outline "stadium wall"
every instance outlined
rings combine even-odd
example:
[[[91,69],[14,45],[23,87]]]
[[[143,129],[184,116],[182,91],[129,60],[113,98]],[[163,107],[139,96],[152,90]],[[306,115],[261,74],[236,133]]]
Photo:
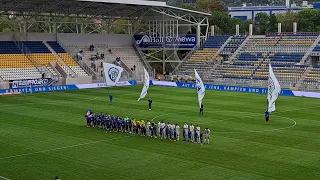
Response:
[[[34,93],[44,92],[63,91],[73,90],[86,89],[97,88],[110,87],[105,83],[93,83],[89,84],[77,84],[69,85],[51,86],[47,86],[33,87],[25,88],[5,89],[0,89],[0,95],[11,95],[15,94]],[[137,81],[133,80],[134,81],[127,81],[119,82],[118,81],[117,86],[126,86],[137,85]]]
[[[111,46],[130,46],[132,45],[132,41],[133,35],[123,34],[76,34],[64,33],[60,33],[56,35],[61,39],[62,39],[65,44],[78,44],[90,46],[92,44],[107,44]]]
[[[267,94],[268,90],[267,88],[257,88],[251,87],[231,86],[217,85],[209,84],[205,84],[205,89],[208,90],[230,91],[239,92],[253,93],[260,94]],[[174,87],[185,88],[196,88],[196,84],[190,83],[175,82],[161,81],[155,81],[151,80],[149,85],[162,86]],[[282,90],[279,95],[288,96],[306,97],[315,98],[320,98],[320,92],[306,92],[298,91],[286,90]]]
[[[57,37],[59,37],[64,43],[73,45],[76,44],[86,45],[88,46],[92,44],[107,44],[111,46],[130,46],[132,45],[132,41],[133,35],[125,34],[87,34],[65,33],[57,33],[59,34],[51,33],[35,33],[31,32],[25,33],[7,32],[4,32],[0,33],[0,41],[13,41],[14,34],[18,40],[25,41],[57,41]]]
[[[47,86],[27,88],[5,89],[0,89],[0,95],[6,95],[19,94],[28,93],[49,92],[58,91],[77,90],[82,89],[99,88],[108,87],[106,83],[92,83],[90,84],[79,84],[69,85],[51,86]],[[261,94],[267,94],[267,88],[242,87],[240,86],[227,86],[221,85],[205,84],[206,90],[213,90],[226,91],[241,92]],[[175,87],[184,88],[196,88],[196,85],[192,83],[170,82],[166,81],[156,81],[150,80],[150,85],[159,86]],[[280,94],[284,96],[308,97],[311,98],[320,98],[320,92],[308,92],[298,91],[286,90],[282,90]],[[137,85],[137,81],[133,80],[134,81],[128,81],[118,82],[116,86],[128,86]]]

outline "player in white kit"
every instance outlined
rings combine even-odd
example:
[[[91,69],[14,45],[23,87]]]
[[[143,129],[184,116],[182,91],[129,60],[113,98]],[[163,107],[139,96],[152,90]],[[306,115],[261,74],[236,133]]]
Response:
[[[162,121],[160,127],[161,135],[161,139],[165,139],[165,128],[166,124]]]
[[[147,120],[146,129],[146,134],[147,136],[151,136],[151,134],[150,130],[151,124],[149,120]]]
[[[158,121],[158,125],[157,132],[159,139],[160,137],[160,127],[161,123],[162,122]]]
[[[180,129],[179,125],[177,123],[175,126],[176,140],[179,141]]]
[[[171,135],[171,139],[175,140],[175,135],[174,137],[175,131],[175,125],[173,122],[171,125],[171,130],[170,131]]]
[[[187,123],[185,123],[183,127],[183,134],[184,140],[182,141],[188,141],[188,128],[189,128]]]
[[[196,142],[199,143],[200,143],[200,127],[198,124],[196,127],[196,136],[197,134],[196,138],[197,136]]]
[[[205,143],[209,144],[210,138],[210,129],[208,128],[206,128],[204,132],[204,136],[205,136],[204,140],[204,144],[207,144]]]
[[[192,123],[191,123],[189,128],[191,133],[191,142],[195,142],[194,137],[194,127]]]

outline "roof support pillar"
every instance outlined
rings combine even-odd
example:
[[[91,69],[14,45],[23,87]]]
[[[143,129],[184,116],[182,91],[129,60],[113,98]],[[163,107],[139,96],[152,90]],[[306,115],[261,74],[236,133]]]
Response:
[[[22,21],[20,25],[20,32],[22,33],[26,33],[28,28],[27,26],[27,22],[26,21]]]
[[[52,29],[52,33],[57,33],[57,25],[58,24],[54,23],[53,23],[52,27],[53,25]]]
[[[81,30],[80,31],[83,35],[85,32],[84,24],[82,23],[80,27]]]
[[[293,22],[293,33],[296,34],[297,32],[297,22]]]
[[[211,34],[209,35],[214,36],[215,34],[215,26],[213,24],[211,27],[211,32],[210,30]]]
[[[200,47],[201,42],[200,44],[201,38],[200,40],[201,32],[201,26],[200,25],[202,24],[198,23],[197,26],[196,37],[197,47]]]

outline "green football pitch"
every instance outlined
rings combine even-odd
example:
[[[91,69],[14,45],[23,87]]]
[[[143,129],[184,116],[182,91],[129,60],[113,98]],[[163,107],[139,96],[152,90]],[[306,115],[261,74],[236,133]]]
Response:
[[[197,97],[195,89],[185,89],[151,86],[149,91],[153,101],[153,109],[149,112],[147,99],[137,102],[142,87],[138,86],[113,88],[109,90],[114,96],[114,105],[109,104],[107,89],[97,89],[9,96],[0,96],[0,179],[16,180],[27,179],[51,180],[58,176],[63,180],[134,179],[138,180],[161,179],[246,179],[305,179],[309,180],[320,179],[320,122],[319,115],[320,103],[319,99],[288,97],[280,96],[276,104],[277,111],[271,114],[271,121],[269,125],[265,125],[264,114],[266,106],[266,95],[216,91],[207,91],[203,102],[205,107],[204,117],[199,117]],[[128,116],[138,119],[161,121],[179,123],[181,128],[184,122],[199,124],[202,130],[208,126],[211,130],[211,138],[210,145],[202,145],[189,143],[181,141],[176,142],[120,133],[105,133],[102,129],[87,128],[84,116],[88,108],[96,112],[105,112],[120,116]]]

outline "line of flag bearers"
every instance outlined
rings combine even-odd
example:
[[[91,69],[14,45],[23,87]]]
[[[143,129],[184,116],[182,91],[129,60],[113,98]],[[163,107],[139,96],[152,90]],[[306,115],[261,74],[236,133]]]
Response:
[[[176,141],[180,141],[180,125],[168,122],[167,121],[167,125],[164,121],[158,121],[158,124],[152,121],[146,120],[148,121],[132,119],[128,117],[117,117],[112,115],[108,115],[103,113],[99,114],[94,113],[90,110],[88,110],[85,116],[87,123],[87,127],[100,128],[105,129],[106,133],[109,132],[116,132],[129,133],[135,135],[145,136],[154,138],[165,139]],[[210,144],[210,130],[211,129],[207,128],[202,132],[199,125],[195,126],[191,123],[189,126],[186,122],[183,127],[182,136],[183,134],[183,141],[201,144]]]

